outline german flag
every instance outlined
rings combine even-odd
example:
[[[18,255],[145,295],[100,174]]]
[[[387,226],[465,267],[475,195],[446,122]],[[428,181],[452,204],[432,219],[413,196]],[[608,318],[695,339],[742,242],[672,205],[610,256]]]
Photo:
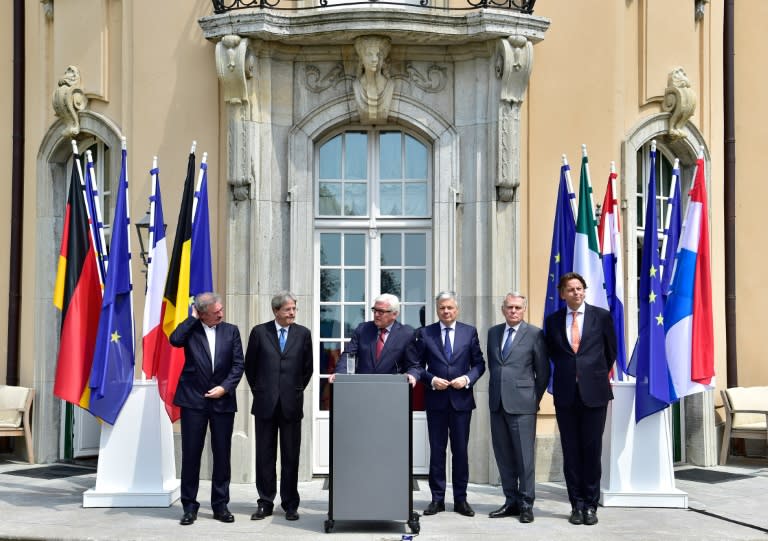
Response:
[[[89,401],[89,381],[102,302],[102,293],[93,240],[90,230],[88,215],[85,204],[84,193],[77,169],[79,155],[75,153],[70,181],[53,302],[62,313],[61,320],[60,343],[53,394],[64,400],[87,409]]]
[[[184,349],[171,346],[169,340],[170,335],[180,323],[189,316],[191,246],[194,193],[195,155],[190,153],[174,243],[165,286],[161,316],[163,332],[157,344],[155,364],[157,368],[157,379],[159,392],[172,423],[180,418],[180,409],[172,403],[185,359]]]

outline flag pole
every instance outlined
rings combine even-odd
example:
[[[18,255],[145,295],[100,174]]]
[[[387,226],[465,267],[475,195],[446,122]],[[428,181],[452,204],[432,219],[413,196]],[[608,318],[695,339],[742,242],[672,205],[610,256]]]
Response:
[[[666,255],[667,251],[668,238],[668,234],[671,222],[673,201],[668,198],[668,210],[665,219],[664,229],[661,252],[662,255]],[[670,194],[674,195],[676,191],[676,186],[679,181],[679,159],[676,158],[674,163],[671,183],[670,188]],[[665,260],[660,270],[661,272],[662,279],[670,264],[670,262]]]
[[[199,194],[201,187],[204,174],[207,167],[207,159],[208,153],[204,151],[200,166],[200,168],[197,182],[195,190],[195,194]],[[194,224],[196,216],[198,204],[198,197],[195,197],[193,201],[192,217],[192,221]]]
[[[121,139],[121,152],[126,154],[125,175],[125,185],[126,223],[126,233],[127,247],[129,255],[129,261],[131,260],[130,255],[132,254],[131,245],[130,227],[131,223],[130,216],[130,205],[127,156],[127,140],[124,135]],[[131,330],[132,334],[131,343],[133,347],[135,361],[135,351],[136,347],[135,334],[135,321],[133,316],[134,310],[132,264],[128,264],[128,269],[130,286],[131,286],[129,295],[131,315]]]
[[[562,164],[565,168],[565,172],[568,194],[571,208],[574,220],[575,221],[577,216],[576,199],[575,193],[573,189],[570,171],[570,167],[565,153],[561,155]]]
[[[104,280],[106,277],[106,271],[108,267],[108,258],[104,252],[104,248],[106,245],[104,230],[103,219],[98,196],[98,188],[95,176],[95,169],[92,158],[92,151],[86,150],[86,178],[90,177],[91,183],[91,192],[93,195],[94,211],[96,215],[94,223],[99,236],[100,243],[98,245],[97,257],[101,260],[103,265],[100,269],[104,274]]]
[[[72,138],[71,143],[73,151],[73,159],[75,160],[81,187],[82,196],[86,209],[86,214],[89,221],[89,236],[94,248],[97,246],[95,236],[93,229],[93,223],[94,223],[85,188],[85,183],[83,175],[81,163],[79,159],[79,152],[77,142]],[[103,254],[99,254],[98,250],[94,249],[94,256],[96,260],[96,264],[100,282],[102,295],[106,276],[102,271],[102,267],[100,263],[100,259],[103,260]],[[103,270],[106,271],[106,262]]]

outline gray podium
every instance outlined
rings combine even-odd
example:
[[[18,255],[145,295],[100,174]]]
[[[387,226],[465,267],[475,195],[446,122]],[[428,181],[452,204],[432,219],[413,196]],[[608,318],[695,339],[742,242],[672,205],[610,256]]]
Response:
[[[337,520],[352,521],[372,521],[405,520],[413,533],[420,533],[419,514],[413,512],[412,485],[412,450],[411,389],[404,375],[358,374],[338,374],[331,388],[329,507],[328,518],[325,522],[325,532],[330,534]]]

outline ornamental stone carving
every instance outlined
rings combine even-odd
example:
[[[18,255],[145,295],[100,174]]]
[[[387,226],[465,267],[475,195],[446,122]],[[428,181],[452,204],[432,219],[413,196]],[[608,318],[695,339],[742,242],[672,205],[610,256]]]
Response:
[[[520,110],[527,88],[533,64],[533,45],[525,36],[514,35],[498,41],[495,64],[495,76],[501,80],[499,112],[498,117],[498,158],[496,183],[499,201],[507,202],[516,201],[516,192],[520,182]]]
[[[389,38],[382,36],[362,36],[355,40],[355,48],[358,58],[358,66],[357,75],[353,83],[353,89],[360,116],[361,123],[368,124],[386,121],[388,117],[393,95],[394,83],[389,73],[389,54],[391,46],[391,42]]]
[[[253,76],[255,64],[255,57],[249,49],[249,39],[236,35],[226,35],[216,44],[216,64],[218,76],[222,84],[225,103],[239,105],[249,102],[249,81]]]
[[[662,106],[664,111],[670,112],[668,135],[673,141],[685,137],[683,129],[686,123],[691,117],[695,111],[697,101],[696,96],[682,67],[677,67],[669,73]]]
[[[85,109],[88,101],[82,86],[79,68],[73,65],[69,65],[66,69],[63,77],[59,79],[58,84],[53,94],[52,104],[56,116],[60,118],[64,124],[62,131],[64,137],[72,137],[77,135],[80,131],[79,112]]]

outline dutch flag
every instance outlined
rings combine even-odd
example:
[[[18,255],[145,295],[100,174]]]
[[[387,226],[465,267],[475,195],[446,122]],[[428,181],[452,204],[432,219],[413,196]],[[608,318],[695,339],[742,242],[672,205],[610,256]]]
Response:
[[[714,388],[714,343],[709,244],[707,198],[703,157],[699,157],[693,186],[689,194],[689,199],[674,265],[671,288],[664,310],[665,348],[673,384],[678,398]]]

